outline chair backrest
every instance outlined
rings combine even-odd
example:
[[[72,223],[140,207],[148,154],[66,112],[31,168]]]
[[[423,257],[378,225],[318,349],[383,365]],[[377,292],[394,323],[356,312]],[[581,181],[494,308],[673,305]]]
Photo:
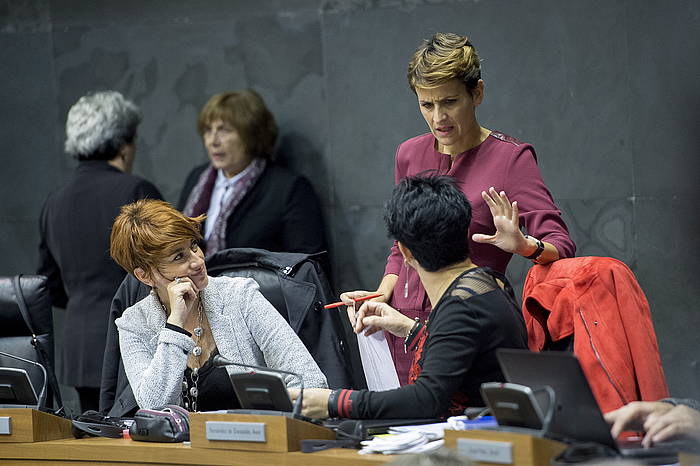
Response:
[[[253,248],[233,248],[217,252],[206,261],[210,275],[242,276],[253,278],[259,284],[261,292],[290,324],[326,376],[330,388],[367,388],[355,336],[348,321],[336,310],[328,311],[323,309],[324,305],[333,300],[334,296],[316,255],[297,253],[272,252]]]
[[[323,311],[323,305],[332,298],[332,293],[321,268],[309,255],[303,254],[270,252],[265,250],[249,248],[236,248],[219,251],[207,260],[208,273],[213,276],[239,276],[253,278],[258,284],[263,295],[289,323],[319,365],[332,388],[348,387],[361,388],[366,387],[355,340],[346,340],[346,334],[351,331],[348,323],[346,329],[337,312]],[[137,407],[126,377],[120,355],[117,330],[114,320],[122,315],[124,310],[147,295],[149,289],[129,274],[118,288],[112,303],[102,374],[100,404],[100,411],[113,416],[124,416]]]
[[[0,366],[21,368],[26,370],[38,395],[45,383],[47,390],[46,400],[50,405],[54,396],[60,404],[60,393],[56,393],[58,389],[55,379],[54,369],[53,330],[52,310],[46,277],[40,275],[0,276],[0,351],[39,363],[45,366],[49,380],[44,380],[43,372],[37,366],[0,355]],[[26,316],[23,315],[23,308],[26,309]],[[55,381],[52,389],[50,381]]]
[[[261,266],[253,262],[246,262],[242,263],[221,263],[209,269],[209,274],[213,276],[222,276],[251,278],[258,283],[260,291],[265,297],[285,319],[289,322],[289,313],[281,287],[279,275],[275,270]]]
[[[531,350],[539,351],[560,341],[569,347],[568,339],[573,338],[573,351],[579,360],[602,411],[607,412],[632,401],[641,400],[655,400],[669,396],[648,302],[632,271],[621,261],[606,257],[578,257],[558,260],[549,264],[533,266],[528,273],[523,290],[523,311],[528,333],[528,344]]]

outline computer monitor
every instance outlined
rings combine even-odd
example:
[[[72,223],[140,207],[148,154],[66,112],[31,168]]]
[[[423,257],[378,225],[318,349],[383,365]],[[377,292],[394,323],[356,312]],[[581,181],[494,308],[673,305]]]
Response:
[[[13,408],[17,407],[30,408],[37,408],[39,401],[35,390],[25,369],[4,367],[0,367],[0,408]]]
[[[230,379],[237,397],[238,397],[242,409],[253,410],[263,410],[287,412],[291,413],[293,409],[293,405],[286,388],[284,382],[280,376],[276,374],[257,372],[259,373],[240,373],[230,374]]]

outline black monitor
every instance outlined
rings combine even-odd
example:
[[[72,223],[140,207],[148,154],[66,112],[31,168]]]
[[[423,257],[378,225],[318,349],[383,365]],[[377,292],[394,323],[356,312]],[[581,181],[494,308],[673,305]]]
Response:
[[[28,408],[37,408],[39,401],[35,390],[25,369],[4,367],[0,367],[0,408],[13,408],[17,407]]]
[[[259,373],[240,373],[230,374],[230,378],[235,392],[240,402],[241,408],[249,410],[265,410],[287,412],[292,412],[293,406],[285,385],[281,377],[276,374],[257,372]]]

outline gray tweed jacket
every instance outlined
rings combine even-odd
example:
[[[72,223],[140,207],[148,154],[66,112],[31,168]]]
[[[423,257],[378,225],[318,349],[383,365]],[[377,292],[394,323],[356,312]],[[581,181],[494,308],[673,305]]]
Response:
[[[210,324],[219,354],[234,362],[264,366],[298,373],[302,376],[305,387],[327,388],[326,378],[301,341],[283,318],[261,294],[255,281],[247,278],[209,277],[209,284],[201,293],[204,310]],[[137,402],[140,408],[152,408],[168,404],[182,404],[181,388],[188,355],[195,345],[194,341],[185,334],[165,328],[166,317],[156,296],[150,295],[125,310],[115,323],[119,331],[119,343],[126,373]],[[299,382],[294,376],[285,376],[286,387],[299,387]],[[228,373],[245,372],[245,368],[226,366]]]

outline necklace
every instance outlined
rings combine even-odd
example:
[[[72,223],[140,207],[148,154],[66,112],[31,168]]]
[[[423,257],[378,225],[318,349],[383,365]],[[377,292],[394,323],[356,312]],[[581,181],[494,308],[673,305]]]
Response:
[[[203,323],[203,308],[201,294],[198,295],[197,318],[197,325],[193,330],[192,340],[196,343],[190,354],[194,355],[195,363],[190,375],[191,385],[188,383],[187,376],[183,375],[182,389],[184,405],[185,409],[196,412],[197,408],[199,370],[201,367],[201,355],[203,351],[201,344],[204,332]],[[154,293],[167,317],[168,314],[167,309],[155,292]]]
[[[202,337],[204,332],[203,327],[203,311],[201,297],[199,297],[198,306],[197,325],[193,330],[193,339],[196,345],[191,352],[195,358],[195,363],[190,376],[192,385],[188,387],[187,378],[183,378],[183,397],[185,404],[185,408],[195,412],[197,411],[198,386],[199,370],[201,366],[201,359],[202,349],[201,345]]]

